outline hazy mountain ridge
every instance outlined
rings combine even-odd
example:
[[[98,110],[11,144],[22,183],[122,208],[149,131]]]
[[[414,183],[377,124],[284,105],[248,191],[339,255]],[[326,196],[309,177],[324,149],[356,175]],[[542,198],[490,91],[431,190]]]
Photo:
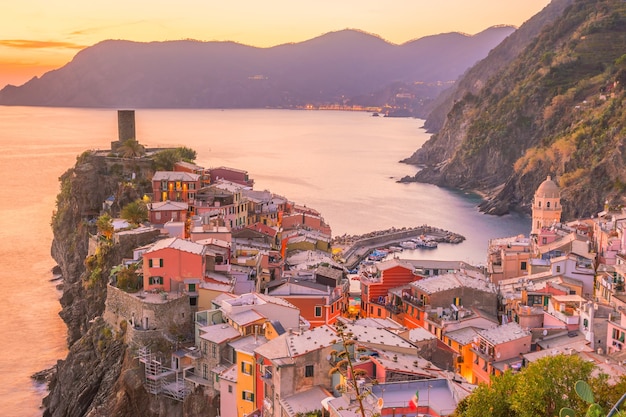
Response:
[[[412,179],[462,189],[475,189],[491,196],[481,209],[500,215],[512,209],[528,210],[536,187],[548,175],[556,176],[562,190],[565,219],[588,216],[601,210],[606,199],[622,205],[626,181],[626,139],[623,134],[626,128],[626,116],[624,86],[626,82],[626,2],[617,0],[576,1],[565,9],[562,15],[542,30],[515,59],[503,67],[476,92],[466,91],[464,97],[454,103],[442,129],[406,162],[424,165],[423,169]],[[478,65],[488,65],[494,52]]]
[[[396,46],[374,35],[354,30],[332,32],[307,41],[268,48],[258,48],[230,42],[177,41],[144,43],[116,40],[104,41],[79,52],[70,63],[18,87],[8,86],[0,91],[0,105],[23,105],[94,107],[252,108],[301,106],[307,104],[350,102],[351,98],[370,98],[371,103],[357,103],[372,106],[384,104],[384,95],[398,92],[388,86],[404,82],[408,87],[416,82],[431,83],[454,80],[514,30],[511,26],[492,27],[472,37],[456,33],[429,36]],[[421,99],[433,99],[444,86],[417,93],[429,96]]]

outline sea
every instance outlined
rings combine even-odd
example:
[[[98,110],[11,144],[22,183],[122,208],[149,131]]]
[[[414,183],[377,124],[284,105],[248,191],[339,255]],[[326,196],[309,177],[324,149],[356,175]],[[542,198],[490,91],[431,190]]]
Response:
[[[478,211],[480,196],[426,184],[397,182],[402,177],[415,174],[417,168],[398,162],[409,156],[429,138],[421,119],[376,117],[364,112],[285,110],[209,110],[135,109],[137,141],[148,147],[187,146],[197,151],[197,164],[206,167],[224,166],[247,170],[257,190],[267,189],[292,201],[319,210],[335,235],[356,235],[392,228],[412,227],[427,224],[464,235],[466,239],[462,244],[440,244],[437,249],[404,251],[401,256],[416,259],[460,260],[477,265],[485,264],[487,246],[490,239],[530,233],[530,218],[516,214],[498,217],[485,215]],[[67,354],[65,325],[59,317],[59,293],[51,271],[55,264],[50,255],[52,236],[50,222],[59,188],[58,177],[75,164],[77,156],[87,149],[108,149],[117,138],[117,109],[91,109],[0,106],[0,177],[5,185],[4,197],[0,201],[0,286],[0,397],[0,416],[42,416],[41,401],[46,394],[46,386],[30,379],[33,373],[51,367]]]

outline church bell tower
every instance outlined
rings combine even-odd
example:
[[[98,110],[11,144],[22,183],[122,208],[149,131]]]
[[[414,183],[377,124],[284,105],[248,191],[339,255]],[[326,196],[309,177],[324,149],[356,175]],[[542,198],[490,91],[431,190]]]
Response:
[[[550,226],[561,221],[561,217],[562,211],[560,199],[560,190],[556,183],[552,180],[550,176],[546,176],[548,177],[540,184],[535,193],[532,205],[532,224],[531,235],[538,235],[542,228]]]

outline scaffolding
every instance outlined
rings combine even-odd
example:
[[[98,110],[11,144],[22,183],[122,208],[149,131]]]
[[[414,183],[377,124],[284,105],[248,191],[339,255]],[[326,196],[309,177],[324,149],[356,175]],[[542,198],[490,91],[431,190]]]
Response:
[[[176,371],[164,366],[161,361],[157,360],[156,355],[150,352],[150,347],[139,347],[137,357],[142,364],[143,362],[145,369],[145,374],[144,385],[147,392],[151,394],[160,395],[164,395],[178,401],[183,401],[187,395],[191,393],[191,389],[187,385],[183,376],[183,371]]]

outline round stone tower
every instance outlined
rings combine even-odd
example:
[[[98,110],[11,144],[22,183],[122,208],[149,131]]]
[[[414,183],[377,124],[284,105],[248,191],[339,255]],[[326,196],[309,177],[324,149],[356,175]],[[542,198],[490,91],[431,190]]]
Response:
[[[548,177],[540,184],[535,193],[532,205],[532,226],[531,235],[537,235],[543,227],[550,227],[552,224],[561,222],[561,217],[562,211],[560,199],[560,190],[556,183],[552,180],[550,176],[546,176]]]

